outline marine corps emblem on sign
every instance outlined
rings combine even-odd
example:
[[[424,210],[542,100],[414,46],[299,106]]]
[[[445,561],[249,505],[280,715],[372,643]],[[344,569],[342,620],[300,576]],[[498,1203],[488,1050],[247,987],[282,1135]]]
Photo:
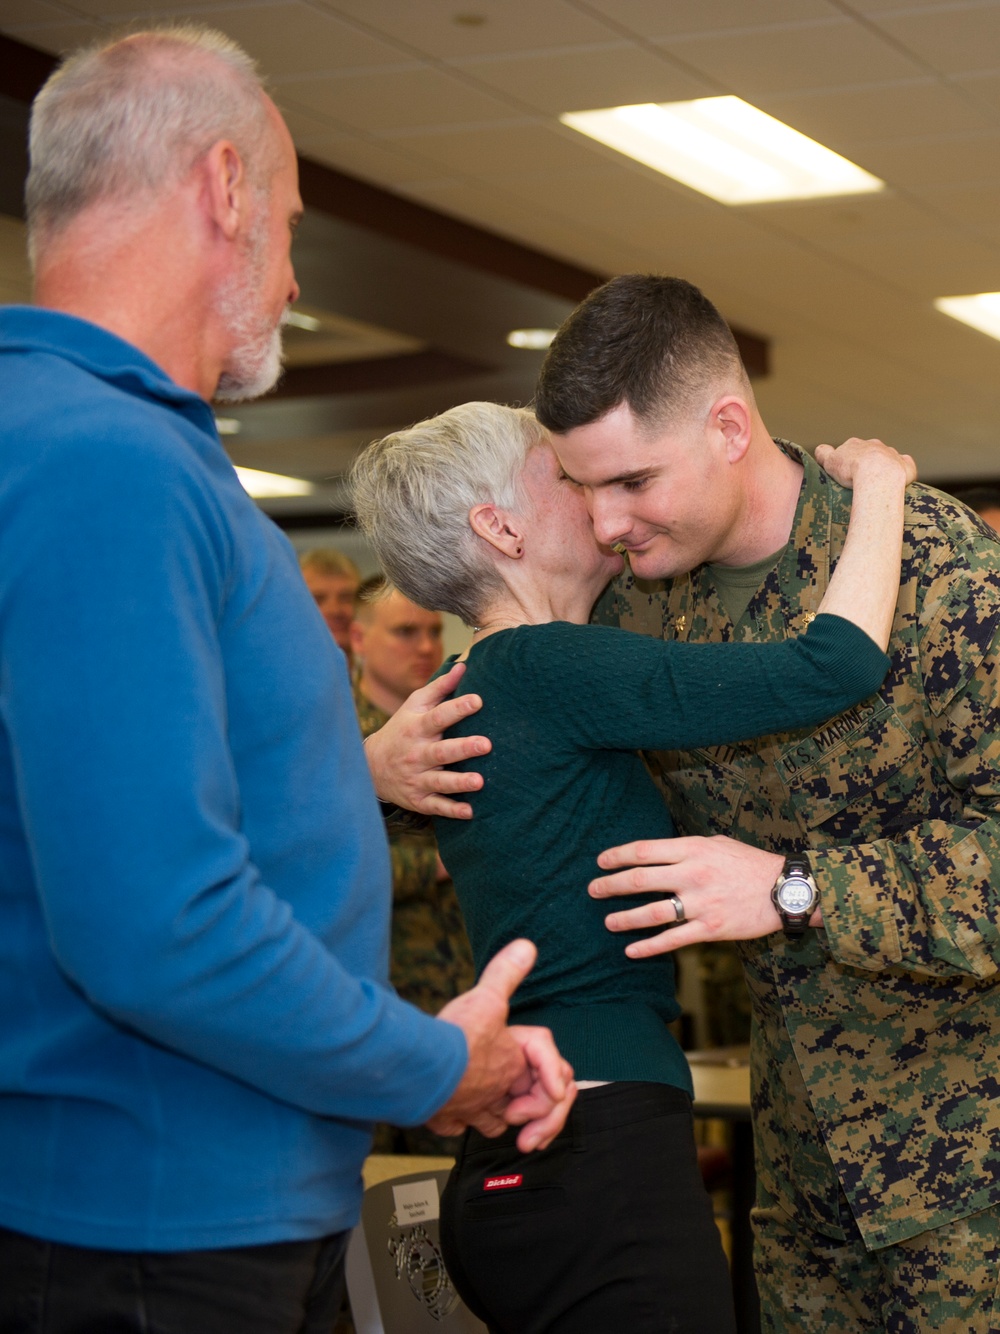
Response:
[[[401,1228],[391,1225],[388,1250],[395,1263],[396,1278],[401,1281],[405,1276],[412,1294],[434,1320],[443,1321],[458,1305],[459,1299],[448,1275],[439,1248],[421,1224],[410,1227]]]

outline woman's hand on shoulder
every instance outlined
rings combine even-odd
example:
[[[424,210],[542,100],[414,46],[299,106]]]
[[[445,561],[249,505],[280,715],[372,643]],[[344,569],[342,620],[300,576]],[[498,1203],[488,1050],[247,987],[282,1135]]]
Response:
[[[845,487],[853,487],[859,477],[872,474],[884,476],[899,472],[907,485],[917,479],[917,467],[911,455],[901,453],[877,439],[864,439],[853,437],[836,448],[826,444],[818,445],[815,451],[815,459],[833,479]]]

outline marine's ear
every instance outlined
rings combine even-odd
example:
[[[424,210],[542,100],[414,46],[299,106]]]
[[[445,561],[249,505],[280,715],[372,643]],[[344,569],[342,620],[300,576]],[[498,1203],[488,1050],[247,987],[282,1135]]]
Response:
[[[512,559],[517,559],[522,556],[524,547],[524,536],[516,516],[492,503],[488,502],[473,507],[469,513],[469,523],[475,533],[502,554]]]
[[[736,395],[726,395],[713,404],[708,415],[709,429],[717,433],[730,463],[737,463],[744,457],[750,445],[752,437],[753,416],[749,404],[742,398]]]

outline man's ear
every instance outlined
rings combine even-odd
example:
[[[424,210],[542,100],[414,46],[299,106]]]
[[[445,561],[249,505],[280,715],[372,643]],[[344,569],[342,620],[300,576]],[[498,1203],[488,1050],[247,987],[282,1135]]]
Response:
[[[735,395],[730,395],[717,400],[710,409],[709,418],[710,428],[714,428],[721,436],[728,461],[733,464],[742,460],[750,446],[752,435],[752,414],[749,406],[745,400]]]
[[[220,140],[212,146],[202,160],[203,195],[210,219],[227,240],[235,240],[241,228],[246,226],[251,202],[243,161],[238,150],[230,140]]]
[[[473,507],[469,513],[469,523],[475,533],[486,541],[498,551],[515,560],[523,555],[524,539],[517,517],[491,503],[485,503]]]

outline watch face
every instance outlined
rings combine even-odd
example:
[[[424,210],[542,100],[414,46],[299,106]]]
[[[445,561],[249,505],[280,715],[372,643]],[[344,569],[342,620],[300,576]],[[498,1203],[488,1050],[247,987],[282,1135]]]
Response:
[[[791,913],[800,913],[809,908],[813,900],[813,892],[812,887],[806,879],[793,873],[786,878],[779,889],[777,895],[781,908],[785,911]]]

